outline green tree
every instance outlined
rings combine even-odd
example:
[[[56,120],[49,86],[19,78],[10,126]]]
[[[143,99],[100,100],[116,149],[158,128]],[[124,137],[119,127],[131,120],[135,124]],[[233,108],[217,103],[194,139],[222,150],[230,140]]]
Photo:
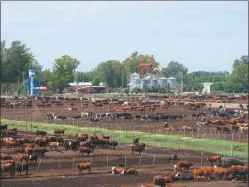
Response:
[[[25,72],[25,78],[29,77],[28,76],[28,71],[30,67],[34,67],[37,70],[41,70],[42,67],[41,67],[35,59],[34,55],[32,53],[29,48],[27,48],[25,44],[23,44],[19,41],[14,41],[12,42],[10,47],[8,49],[6,46],[6,42],[1,40],[1,83],[16,83],[17,81],[21,81],[22,83],[22,72]]]
[[[233,64],[232,77],[231,76],[232,80],[230,80],[234,83],[241,83],[243,85],[243,89],[247,89],[248,91],[248,56],[244,56],[240,57],[240,59],[236,59]]]
[[[139,70],[139,66],[142,59],[143,59],[145,64],[146,64],[150,63],[151,59],[152,56],[150,55],[146,55],[140,54],[136,51],[132,53],[130,57],[128,57],[125,61],[124,59],[123,63],[125,66],[127,71],[127,75],[129,76],[131,74],[129,73],[137,72],[138,74]],[[159,62],[157,62],[154,58],[155,62],[155,68],[158,68],[159,64]],[[128,81],[130,77],[129,77],[127,77]]]
[[[52,70],[53,84],[59,91],[59,93],[62,93],[62,90],[66,87],[69,85],[67,84],[73,80],[74,72],[77,67],[80,63],[80,61],[67,55],[62,56],[62,57],[55,59]]]
[[[95,76],[92,81],[92,85],[97,86],[100,84],[100,78],[97,76]]]
[[[163,68],[162,71],[163,76],[168,77],[174,77],[178,80],[176,81],[180,81],[180,78],[182,72],[184,76],[187,73],[188,69],[183,66],[184,65],[176,61],[170,61],[166,68]]]

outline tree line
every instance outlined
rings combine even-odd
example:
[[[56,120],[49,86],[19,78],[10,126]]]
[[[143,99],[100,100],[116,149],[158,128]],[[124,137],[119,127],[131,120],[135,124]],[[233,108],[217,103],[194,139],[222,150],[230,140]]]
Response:
[[[61,93],[63,89],[69,87],[68,83],[76,80],[76,76],[78,82],[92,82],[94,86],[102,82],[106,83],[110,89],[119,88],[123,85],[127,85],[130,80],[130,73],[139,71],[139,65],[142,58],[144,59],[145,63],[149,63],[151,58],[152,54],[140,54],[136,51],[122,61],[114,60],[109,60],[101,62],[92,71],[75,71],[80,63],[79,60],[68,55],[61,56],[54,60],[53,65],[51,69],[44,69],[36,59],[31,50],[26,45],[19,41],[13,41],[9,47],[6,46],[6,41],[1,41],[1,87],[2,93],[14,89],[19,94],[23,87],[23,80],[28,78],[28,71],[31,67],[35,69],[37,78],[43,86],[47,86],[52,91]],[[213,82],[211,88],[213,92],[248,92],[248,56],[242,56],[235,60],[232,67],[232,73],[225,71],[210,72],[202,71],[188,72],[188,69],[181,63],[177,61],[170,61],[166,67],[161,67],[159,62],[155,59],[155,68],[160,69],[158,74],[167,78],[171,77],[175,77],[180,85],[181,80],[183,80],[183,87],[184,91],[201,91],[203,88],[202,82]],[[153,91],[157,91],[161,88],[153,88]]]

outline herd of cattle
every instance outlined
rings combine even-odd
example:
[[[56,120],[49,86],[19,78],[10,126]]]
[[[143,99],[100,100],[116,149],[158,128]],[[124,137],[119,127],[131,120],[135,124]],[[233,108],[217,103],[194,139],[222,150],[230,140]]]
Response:
[[[146,110],[150,111],[154,111],[157,107],[164,108],[168,108],[169,106],[180,105],[191,108],[191,109],[195,110],[202,107],[206,107],[208,108],[212,107],[211,103],[230,103],[239,100],[247,100],[249,96],[216,96],[208,95],[198,96],[188,95],[186,96],[149,96],[137,98],[123,99],[114,99],[116,98],[108,99],[101,99],[78,97],[73,98],[67,97],[31,97],[19,98],[17,97],[10,99],[1,98],[1,107],[12,108],[28,107],[32,107],[32,100],[38,100],[41,102],[37,106],[42,108],[57,107],[70,106],[71,110],[77,110],[77,107],[73,107],[78,104],[82,107],[86,107],[91,105],[95,107],[99,107],[108,106],[109,110],[115,112],[119,111],[124,112],[129,110],[132,111],[140,111],[144,112]],[[119,105],[123,107],[115,107]],[[244,108],[243,104],[240,108]]]
[[[16,158],[11,157],[9,154],[3,153],[0,154],[1,166],[1,176],[5,172],[9,173],[11,177],[14,177],[16,170],[20,176],[23,170],[28,174],[30,164],[34,164],[37,163],[38,157],[44,158],[47,151],[57,151],[62,152],[58,147],[62,147],[66,150],[78,151],[80,155],[87,154],[87,156],[93,153],[95,148],[106,148],[110,146],[113,149],[120,144],[116,140],[111,140],[109,136],[97,135],[90,135],[83,133],[76,133],[75,136],[64,136],[65,129],[55,130],[53,135],[48,135],[46,131],[36,131],[36,137],[27,137],[19,135],[17,129],[8,129],[8,125],[1,125],[1,136],[6,136],[0,139],[0,143],[1,147],[13,148],[16,153]],[[179,160],[176,154],[173,159],[177,161],[173,168],[172,167],[174,174],[168,174],[164,176],[155,176],[153,180],[154,185],[159,186],[165,186],[166,183],[171,183],[177,180],[201,180],[220,179],[223,177],[224,180],[232,179],[231,180],[237,179],[248,180],[248,167],[241,161],[233,158],[224,161],[221,156],[211,156],[206,159],[210,162],[210,166],[207,166],[199,168],[192,168],[192,174],[189,173],[190,167],[194,166],[194,163],[186,160]],[[139,172],[134,168],[127,168],[121,164],[120,165],[112,167],[112,174],[136,174]],[[133,139],[133,144],[131,147],[131,153],[137,152],[140,153],[145,150],[145,143],[139,143],[139,138],[135,137]],[[76,163],[74,168],[78,168],[80,174],[82,170],[87,169],[90,174],[91,172],[92,162],[83,162],[81,163]],[[144,185],[147,187],[150,185]]]
[[[28,174],[28,170],[30,163],[37,162],[39,155],[42,159],[47,151],[57,151],[62,152],[57,148],[63,147],[67,150],[78,151],[80,155],[87,154],[88,158],[91,153],[93,153],[95,148],[105,148],[112,147],[115,151],[115,147],[119,145],[118,141],[111,140],[109,136],[94,135],[90,136],[84,133],[78,133],[74,136],[64,136],[65,129],[55,130],[53,135],[49,136],[46,131],[36,131],[36,137],[27,137],[18,135],[17,129],[8,129],[7,123],[6,125],[1,125],[1,136],[4,137],[0,139],[0,146],[2,147],[13,148],[17,155],[18,156],[14,159],[8,154],[2,153],[0,154],[1,164],[1,174],[4,172],[9,172],[12,177],[15,175],[15,170],[17,170],[19,174],[23,171],[26,171],[26,174]],[[131,147],[132,153],[137,152],[141,153],[145,149],[145,144],[140,144],[136,143]],[[88,163],[79,163],[75,165],[80,171],[83,169],[90,169]],[[17,166],[15,161],[27,161],[23,164],[18,163]]]
[[[165,122],[162,126],[162,131],[197,131],[203,129],[215,128],[217,132],[227,133],[234,132],[248,133],[248,106],[238,105],[238,109],[224,109],[221,105],[218,109],[213,109],[212,103],[234,102],[236,100],[246,100],[249,96],[219,96],[206,95],[202,96],[154,96],[126,99],[104,99],[80,98],[46,97],[1,99],[1,107],[10,108],[30,108],[34,107],[33,100],[39,100],[38,108],[62,107],[66,107],[66,110],[71,111],[72,119],[85,119],[90,121],[90,123],[100,123],[101,121],[124,120],[139,122]],[[37,163],[39,157],[44,158],[47,152],[52,151],[62,152],[61,149],[76,151],[83,156],[85,153],[88,157],[98,148],[106,148],[110,147],[114,150],[120,144],[108,136],[97,135],[95,134],[91,135],[84,133],[77,133],[73,136],[65,136],[66,129],[58,129],[51,135],[44,131],[36,131],[36,137],[27,137],[19,134],[17,129],[9,129],[7,125],[0,125],[0,146],[13,149],[16,153],[16,157],[14,158],[8,154],[1,152],[0,157],[1,163],[0,174],[9,173],[12,178],[17,171],[19,176],[23,172],[29,173],[29,165]],[[175,181],[194,180],[211,180],[220,179],[229,180],[242,179],[243,181],[248,180],[248,167],[242,162],[236,159],[230,159],[226,160],[220,156],[211,156],[206,159],[210,162],[210,166],[196,168],[194,163],[186,160],[180,160],[175,154],[174,159],[176,163],[172,169],[174,171],[164,176],[160,175],[153,177],[153,182],[154,186],[165,187],[166,183],[168,187],[184,187],[172,183]],[[180,128],[176,128],[170,124],[170,120],[182,119],[192,117],[198,119],[196,127],[192,127],[184,125]],[[180,106],[185,107],[193,111],[193,114],[166,114],[160,111],[165,110],[172,106],[176,107]],[[121,164],[112,168],[112,174],[136,174],[139,172],[134,168],[128,168]],[[134,138],[131,148],[131,153],[139,152],[139,154],[145,150],[145,144],[139,142],[139,138]],[[82,162],[74,164],[80,173],[86,169],[91,174],[92,162]],[[67,120],[68,117],[57,114],[47,114],[46,119],[50,122],[57,120]],[[107,108],[108,112],[103,113],[99,112],[99,108]],[[82,108],[88,108],[87,111],[82,112]],[[152,187],[151,185],[145,184],[144,187]],[[212,117],[219,117],[215,119]]]

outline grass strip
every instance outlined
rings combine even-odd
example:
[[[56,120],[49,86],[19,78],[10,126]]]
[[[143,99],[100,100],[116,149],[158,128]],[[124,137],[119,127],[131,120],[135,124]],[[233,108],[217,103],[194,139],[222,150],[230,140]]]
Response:
[[[131,131],[125,131],[115,130],[93,127],[80,127],[68,125],[55,124],[35,122],[31,122],[11,120],[3,119],[1,117],[1,124],[8,124],[12,128],[17,128],[18,130],[29,131],[36,131],[37,129],[46,131],[51,134],[56,129],[60,129],[65,128],[67,129],[66,134],[70,135],[69,134],[73,135],[78,132],[95,133],[109,135],[113,137],[121,143],[131,143],[133,136],[140,137],[142,141],[148,145],[156,147],[164,147],[176,149],[184,149],[200,151],[211,152],[227,156],[231,156],[232,155],[237,157],[248,158],[248,151],[241,151],[235,150],[231,153],[231,146],[244,147],[248,147],[248,143],[242,143],[222,140],[200,139],[190,137],[186,137],[177,135],[166,135],[147,133],[143,132]],[[215,148],[214,145],[218,146],[223,145],[223,149]],[[177,145],[177,141],[180,141],[180,145]],[[198,141],[198,146],[196,146],[197,144]]]

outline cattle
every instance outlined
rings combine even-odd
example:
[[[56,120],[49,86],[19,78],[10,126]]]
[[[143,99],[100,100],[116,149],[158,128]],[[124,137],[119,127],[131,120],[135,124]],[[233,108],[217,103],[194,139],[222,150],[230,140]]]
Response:
[[[80,174],[82,170],[87,169],[88,169],[88,173],[91,173],[91,163],[89,162],[85,162],[87,163],[80,163],[76,164],[76,168],[80,169],[79,170],[79,174]]]
[[[241,160],[234,158],[227,158],[223,157],[222,159],[223,165],[221,166],[226,167],[233,167],[231,166],[236,165],[245,166],[245,165]]]
[[[194,170],[193,168],[194,179],[196,182],[199,178],[200,180],[200,177],[204,176],[205,181],[206,180],[212,175],[214,168],[210,169],[212,168],[195,168]]]
[[[44,131],[37,130],[36,132],[36,136],[40,135],[43,136],[47,134],[47,133],[48,132]]]
[[[108,146],[111,146],[115,151],[115,147],[120,144],[116,141],[114,140],[110,140],[107,142]]]
[[[13,177],[14,177],[15,173],[15,163],[14,162],[12,163],[1,164],[1,166],[0,171],[1,175],[5,172],[9,172],[10,176]]]
[[[87,154],[89,158],[90,152],[91,154],[94,150],[88,147],[79,147],[79,152],[82,157],[83,155],[83,153],[87,153]]]
[[[139,143],[135,145],[134,145],[130,148],[132,148],[132,155],[134,154],[134,150],[136,152],[139,152],[140,155],[141,153],[145,148],[145,144],[143,143],[139,144]]]
[[[3,125],[0,125],[0,130],[7,130],[7,124]]]
[[[129,168],[124,170],[124,174],[138,174],[137,170],[133,168]]]
[[[191,175],[187,174],[181,175],[181,174],[179,171],[176,175],[175,173],[175,180],[194,180],[194,177]]]
[[[72,142],[70,141],[64,141],[64,146],[65,150],[67,150],[71,148],[72,148]]]
[[[29,159],[30,163],[35,162],[37,163],[37,161],[39,153],[35,153],[31,155],[30,155]]]
[[[174,176],[168,176],[170,175],[166,176],[158,175],[154,177],[153,180],[153,184],[156,186],[161,187],[165,187],[166,183],[172,183],[174,179]]]
[[[18,173],[18,175],[21,175],[22,171],[26,171],[26,175],[28,175],[29,167],[29,163],[26,163],[22,165],[20,164],[17,165],[16,170]]]
[[[67,129],[59,129],[61,130],[57,129],[59,130],[54,130],[54,132],[52,133],[57,134],[63,134],[64,136],[64,134],[66,130]]]
[[[219,166],[221,166],[221,156],[210,156],[207,158],[208,159],[206,160],[210,162],[210,166],[213,166],[213,162],[218,162]]]
[[[77,119],[81,118],[81,115],[76,115],[72,116],[72,119]]]
[[[10,155],[2,153],[0,153],[0,160],[9,160],[13,159]]]
[[[17,141],[7,141],[6,143],[5,141],[5,146],[8,147],[16,147],[20,145],[21,144]]]
[[[48,145],[50,148],[50,149],[55,148],[53,149],[57,149],[59,145],[59,142],[49,142]]]
[[[133,168],[128,168],[118,167],[114,167],[113,165],[112,170],[112,174],[138,174],[137,170]]]
[[[246,181],[246,177],[248,181],[248,167],[246,166],[234,165],[231,167],[231,171],[233,178],[233,182],[238,178],[242,178],[243,180],[244,183]]]
[[[21,161],[25,160],[24,161],[28,162],[30,157],[30,156],[31,155],[27,154],[18,153],[18,155],[16,159]]]
[[[92,141],[92,143],[95,147],[98,146],[102,148],[107,148],[108,144],[108,140],[102,139],[99,139]]]
[[[180,160],[180,161],[177,162],[175,166],[174,164],[174,171],[181,171],[182,168],[186,169],[187,173],[189,169],[189,168],[195,164],[193,162]]]
[[[134,137],[133,140],[133,144],[135,145],[139,143],[139,138],[138,137]]]
[[[70,111],[75,111],[79,109],[75,107],[71,107],[67,109]]]
[[[99,122],[98,123],[101,121],[97,118],[90,118],[90,123],[93,123],[91,122],[95,123]]]
[[[214,173],[213,171],[214,178],[219,178],[220,180],[223,176],[225,181],[226,180],[227,180],[228,177],[231,173],[231,168],[227,168],[217,167],[215,168],[214,169]]]

